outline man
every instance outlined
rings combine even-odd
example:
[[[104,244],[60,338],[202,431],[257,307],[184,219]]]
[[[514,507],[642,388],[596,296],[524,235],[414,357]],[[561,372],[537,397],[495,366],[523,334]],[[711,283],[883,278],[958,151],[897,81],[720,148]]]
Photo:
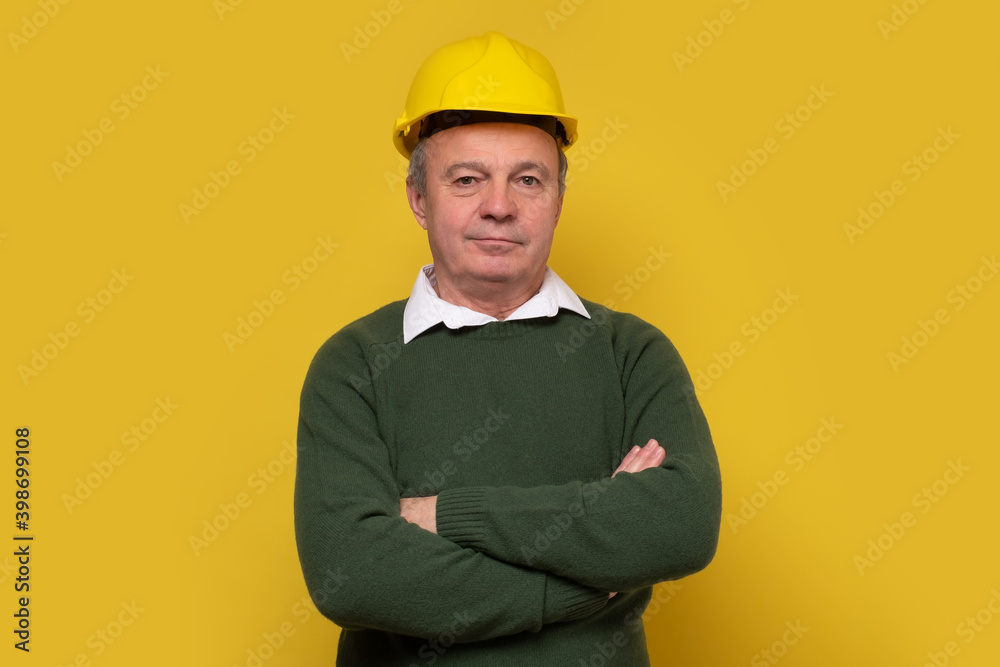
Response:
[[[409,299],[392,303],[344,327],[321,347],[309,368],[302,393],[295,498],[296,537],[305,580],[318,610],[342,627],[337,665],[573,665],[649,665],[641,618],[656,583],[685,576],[704,568],[715,554],[721,514],[721,486],[716,452],[687,371],[675,348],[659,330],[639,319],[579,298],[546,264],[562,206],[566,163],[563,152],[576,138],[576,120],[565,114],[556,77],[544,56],[496,32],[449,45],[434,53],[418,71],[393,137],[398,150],[411,160],[406,194],[417,222],[426,231],[434,263],[421,269]]]

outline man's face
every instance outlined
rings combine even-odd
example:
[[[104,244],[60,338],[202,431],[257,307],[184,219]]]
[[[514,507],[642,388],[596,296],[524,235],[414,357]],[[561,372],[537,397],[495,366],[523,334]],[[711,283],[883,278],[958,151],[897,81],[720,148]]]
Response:
[[[558,184],[558,149],[551,135],[536,127],[513,123],[478,123],[444,130],[426,139],[427,195],[422,197],[408,185],[407,195],[418,222],[427,232],[437,275],[459,289],[466,288],[471,292],[489,282],[529,285],[542,280],[562,205]]]

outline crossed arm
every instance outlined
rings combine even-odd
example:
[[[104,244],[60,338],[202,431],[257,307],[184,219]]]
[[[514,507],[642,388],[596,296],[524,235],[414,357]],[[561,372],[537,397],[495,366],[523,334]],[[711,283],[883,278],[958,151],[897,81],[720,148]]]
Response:
[[[460,641],[471,641],[541,629],[545,624],[584,618],[607,604],[610,591],[630,590],[685,576],[704,567],[714,554],[722,508],[718,464],[705,419],[695,399],[688,374],[669,341],[660,335],[629,346],[623,363],[623,390],[629,403],[622,432],[648,445],[632,449],[609,479],[524,488],[510,486],[447,488],[431,498],[401,498],[385,443],[381,439],[371,384],[355,386],[345,378],[364,375],[367,367],[360,343],[347,337],[333,342],[318,353],[303,390],[296,483],[296,540],[307,585],[320,611],[343,628],[374,628],[420,637],[435,637],[461,613],[477,619]],[[568,513],[573,525],[543,550],[531,549],[537,531],[551,526],[551,516]],[[343,584],[327,596],[326,583],[334,573]],[[504,593],[482,596],[484,590]]]
[[[407,498],[400,498],[400,514],[407,522],[415,524],[432,533],[437,533],[436,520],[437,495],[425,497]],[[612,478],[621,472],[636,473],[646,469],[659,466],[665,458],[666,454],[664,450],[655,439],[650,439],[644,447],[634,446],[626,456],[613,474]],[[618,592],[609,592],[609,599],[614,597]]]
[[[620,345],[618,362],[626,408],[622,434],[628,440],[648,443],[646,447],[632,449],[612,476],[592,483],[582,481],[536,487],[488,486],[443,489],[437,497],[399,500],[403,519],[454,543],[508,563],[551,573],[602,591],[631,590],[686,576],[704,568],[715,554],[721,517],[721,484],[718,463],[705,416],[697,400],[690,377],[674,346],[660,332],[644,329]]]
[[[436,519],[437,495],[424,497],[400,498],[400,514],[405,520],[433,533],[437,534]],[[612,475],[614,477],[621,472],[635,473],[650,468],[659,466],[665,458],[666,454],[664,450],[655,439],[650,439],[645,446],[641,447],[637,445],[632,448]]]

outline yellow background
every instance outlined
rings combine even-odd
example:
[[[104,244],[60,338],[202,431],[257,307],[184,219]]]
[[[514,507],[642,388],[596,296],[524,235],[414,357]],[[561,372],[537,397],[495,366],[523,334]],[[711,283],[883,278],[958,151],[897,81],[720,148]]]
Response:
[[[397,14],[386,14],[388,3],[242,2],[222,10],[210,0],[158,3],[71,0],[48,19],[38,1],[8,0],[0,13],[3,120],[0,274],[3,282],[1,535],[0,602],[4,665],[250,665],[269,634],[287,631],[277,651],[264,651],[267,665],[333,665],[339,629],[309,608],[294,546],[291,500],[295,472],[283,443],[294,443],[299,389],[316,347],[341,326],[408,293],[420,265],[430,260],[426,240],[407,207],[391,130],[417,66],[435,47],[494,28],[546,54],[559,74],[568,110],[580,118],[581,142],[571,150],[571,181],[550,264],[580,295],[637,314],[660,327],[676,343],[691,371],[715,374],[702,396],[723,468],[725,517],[717,557],[707,570],[656,593],[663,602],[645,616],[654,665],[771,665],[760,651],[775,651],[780,665],[924,665],[930,653],[961,667],[996,665],[1000,651],[1000,617],[969,636],[965,619],[982,611],[999,585],[997,520],[997,333],[1000,280],[990,280],[960,309],[954,292],[1000,251],[996,205],[998,138],[998,5],[984,2],[718,0],[677,3],[532,0],[486,3],[402,0]],[[13,648],[14,429],[31,428],[32,639],[30,655]],[[898,178],[905,190],[853,243],[845,228]],[[225,337],[276,289],[284,300],[243,343],[227,345]],[[724,200],[718,186],[770,138],[779,148]],[[815,436],[824,418],[844,425],[800,470],[785,455]],[[240,171],[187,222],[180,209],[233,160]],[[53,168],[105,118],[114,126],[68,174]],[[947,319],[905,365],[889,360],[941,308]],[[915,182],[905,168],[950,127],[953,141]],[[276,110],[294,116],[251,161],[244,142],[268,126]],[[216,538],[197,549],[190,541],[235,502],[250,501]],[[294,288],[288,272],[314,254],[319,237],[338,247]],[[80,328],[35,376],[21,373],[71,322]],[[392,18],[348,60],[341,48],[378,16]],[[81,481],[112,468],[86,499],[66,507]],[[780,289],[799,297],[776,321],[767,313]],[[132,452],[121,436],[145,422],[147,438]],[[659,246],[672,255],[658,271],[641,270]],[[130,623],[110,645],[99,639],[123,615]],[[907,511],[915,520],[898,539],[885,534]],[[868,566],[857,563],[880,539],[891,546]],[[786,623],[809,628],[794,644],[782,646]],[[807,118],[790,136],[778,123],[795,112]],[[745,524],[735,523],[745,500],[761,505]],[[86,300],[112,297],[89,321]],[[123,118],[122,95],[144,98]],[[943,483],[951,460],[969,469]],[[178,406],[159,423],[158,399]],[[830,93],[808,110],[812,86]],[[753,318],[772,318],[765,332]]]

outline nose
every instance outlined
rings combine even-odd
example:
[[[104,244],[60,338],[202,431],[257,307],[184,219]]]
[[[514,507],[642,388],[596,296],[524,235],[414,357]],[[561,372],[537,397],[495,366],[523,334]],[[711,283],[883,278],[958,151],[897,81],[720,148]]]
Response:
[[[482,191],[483,195],[480,210],[481,218],[491,218],[497,221],[504,221],[515,218],[517,214],[517,207],[512,188],[509,183],[491,180]]]

